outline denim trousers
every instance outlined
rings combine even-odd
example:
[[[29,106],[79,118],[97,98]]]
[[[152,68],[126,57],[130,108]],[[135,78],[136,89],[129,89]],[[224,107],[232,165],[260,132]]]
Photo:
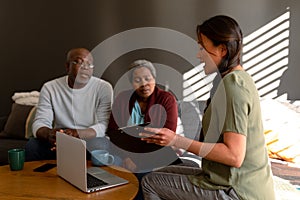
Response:
[[[42,160],[55,160],[56,158],[56,151],[50,151],[51,147],[52,147],[48,141],[43,141],[36,138],[30,138],[28,142],[26,143],[25,148],[25,160],[27,161]],[[105,137],[95,137],[97,138],[85,139],[86,143],[87,153],[87,158],[89,158],[90,152],[93,150],[98,149],[102,149],[109,150],[110,142],[108,141],[110,140]]]

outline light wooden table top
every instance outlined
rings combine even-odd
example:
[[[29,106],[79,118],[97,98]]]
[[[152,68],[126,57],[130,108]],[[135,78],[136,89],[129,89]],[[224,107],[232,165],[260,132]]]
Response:
[[[75,200],[89,199],[108,200],[112,199],[121,200],[128,200],[134,198],[138,191],[138,180],[134,174],[125,172],[125,170],[119,167],[104,167],[102,168],[129,181],[129,183],[124,185],[88,194],[81,191],[58,176],[56,172],[56,167],[46,172],[34,172],[33,169],[46,163],[54,163],[57,161],[36,161],[32,162],[25,162],[23,171],[11,171],[8,165],[0,166],[0,200],[10,199],[31,200],[35,199],[44,200],[54,199]]]

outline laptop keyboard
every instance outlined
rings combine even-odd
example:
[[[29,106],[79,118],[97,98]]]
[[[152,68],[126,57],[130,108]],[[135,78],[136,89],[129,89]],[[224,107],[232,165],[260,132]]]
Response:
[[[95,177],[89,174],[87,174],[87,188],[91,188],[101,186],[108,185],[108,183],[106,183],[106,182]]]

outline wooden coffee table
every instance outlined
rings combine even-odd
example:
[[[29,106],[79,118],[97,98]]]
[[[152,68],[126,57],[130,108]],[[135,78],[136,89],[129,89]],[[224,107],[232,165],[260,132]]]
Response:
[[[0,166],[0,200],[16,199],[27,200],[38,199],[42,200],[57,199],[71,200],[80,199],[91,199],[106,200],[110,199],[125,200],[133,199],[138,191],[138,181],[135,175],[122,168],[113,166],[111,167],[101,167],[104,169],[129,181],[129,183],[124,185],[88,194],[81,191],[58,176],[56,172],[56,167],[46,172],[34,172],[33,169],[46,163],[54,163],[57,161],[45,161],[25,162],[23,171],[11,171],[8,165]]]

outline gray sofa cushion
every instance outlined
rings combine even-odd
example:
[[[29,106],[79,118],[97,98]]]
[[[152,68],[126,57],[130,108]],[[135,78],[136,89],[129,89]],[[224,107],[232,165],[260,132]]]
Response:
[[[185,137],[196,140],[199,140],[201,128],[202,128],[202,117],[204,113],[204,110],[206,106],[206,101],[200,101],[194,100],[196,101],[178,101],[178,114],[181,121],[180,125],[182,130],[179,134],[183,134]],[[193,166],[196,167],[200,167],[201,165],[201,157],[192,153],[186,151],[182,151],[182,153],[180,157],[183,162],[183,165]]]
[[[0,137],[3,138],[21,139],[25,139],[25,128],[27,117],[33,106],[23,105],[15,103],[14,104],[13,102],[11,111],[9,115],[6,123],[4,127],[4,130],[0,133]]]
[[[18,148],[24,148],[26,144],[27,140],[21,140],[11,139],[7,139],[1,138],[0,141],[0,165],[3,165],[8,164],[8,151],[9,149]]]
[[[179,117],[180,117],[183,128],[183,132],[185,136],[192,139],[199,140],[200,132],[202,125],[201,123],[203,114],[204,113],[204,109],[206,105],[206,101],[200,101],[194,100],[196,101],[178,101],[178,109]]]

